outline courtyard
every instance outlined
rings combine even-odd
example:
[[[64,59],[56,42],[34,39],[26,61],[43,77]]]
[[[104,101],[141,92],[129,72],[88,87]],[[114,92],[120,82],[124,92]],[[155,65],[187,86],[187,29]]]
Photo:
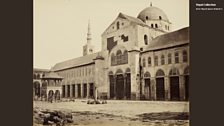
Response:
[[[39,109],[43,109],[51,111],[57,110],[71,112],[74,118],[73,119],[74,122],[70,124],[65,125],[72,126],[79,125],[96,126],[94,125],[101,126],[110,126],[114,125],[121,126],[147,126],[145,125],[152,126],[189,126],[189,102],[182,102],[160,101],[140,101],[112,100],[108,100],[106,104],[87,104],[87,100],[74,100],[76,101],[64,102],[54,102],[52,103],[40,101],[34,101],[33,104],[34,109],[38,108]],[[34,126],[41,126],[43,125],[34,123]]]

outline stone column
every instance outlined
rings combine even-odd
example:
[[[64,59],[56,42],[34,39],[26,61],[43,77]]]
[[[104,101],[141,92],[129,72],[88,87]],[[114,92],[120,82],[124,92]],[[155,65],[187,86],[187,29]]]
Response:
[[[185,82],[184,77],[185,76],[181,75],[179,77],[179,86],[180,98],[181,102],[183,100],[185,100]]]
[[[65,84],[65,98],[69,97],[67,95],[67,84]]]
[[[46,97],[45,101],[48,101],[48,90],[46,90]]]
[[[70,96],[72,99],[73,95],[73,85],[71,83],[70,88]]]
[[[144,91],[148,89],[145,89],[145,78],[143,76],[141,80],[142,87],[141,91],[142,89],[142,97],[143,95],[146,100],[148,98],[146,92],[148,91]]]
[[[38,97],[38,101],[40,97],[41,99],[42,89],[42,82],[40,80],[40,85],[39,90],[40,96]]]
[[[84,94],[83,89],[83,83],[79,85],[81,85],[81,98],[83,98],[83,92]]]
[[[75,84],[75,98],[79,97],[78,96],[78,86],[79,85]]]
[[[164,84],[165,88],[164,86],[165,90],[165,100],[168,101],[170,100],[170,83],[169,78],[170,77],[166,76],[164,78]]]
[[[133,82],[136,82],[135,89],[136,87],[135,92],[136,95],[134,99],[134,97],[130,99],[139,100],[140,100],[141,94],[140,92],[142,84],[140,81],[142,81],[140,79],[140,75],[139,74],[134,77],[136,80]],[[132,93],[134,93],[133,91]]]
[[[126,74],[125,73],[123,74],[124,80],[124,90],[123,95],[124,93],[124,98],[122,99],[126,100]]]
[[[117,78],[115,74],[114,76],[114,99],[116,99],[116,78]]]
[[[150,79],[151,83],[150,81],[151,84],[150,85],[151,87],[150,86],[151,92],[150,90],[151,94],[151,100],[156,100],[156,78],[155,77],[151,77]]]
[[[87,98],[89,98],[90,86],[90,85],[87,80]]]
[[[110,78],[108,74],[107,77],[108,75],[107,80],[108,91],[107,89],[108,92],[107,93],[108,99],[111,99],[110,92]]]

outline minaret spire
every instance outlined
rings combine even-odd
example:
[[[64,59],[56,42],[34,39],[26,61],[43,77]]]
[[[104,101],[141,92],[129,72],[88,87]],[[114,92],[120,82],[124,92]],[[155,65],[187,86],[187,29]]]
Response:
[[[88,25],[87,38],[87,42],[83,47],[83,56],[84,56],[94,53],[94,47],[91,42],[92,38],[91,37],[91,33],[90,20],[88,20]]]
[[[92,40],[91,35],[91,31],[90,24],[90,20],[88,20],[88,26],[87,39],[87,44],[91,44],[91,38]]]

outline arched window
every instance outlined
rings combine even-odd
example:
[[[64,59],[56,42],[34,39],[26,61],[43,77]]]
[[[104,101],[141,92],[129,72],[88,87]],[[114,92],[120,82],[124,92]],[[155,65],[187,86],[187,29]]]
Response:
[[[128,53],[126,49],[123,54],[123,63],[128,63]]]
[[[146,16],[146,20],[148,20],[148,16]]]
[[[122,62],[122,54],[121,50],[118,50],[116,54],[117,60],[117,64],[121,64]]]
[[[155,28],[158,28],[158,26],[159,25],[155,24]]]
[[[168,55],[168,64],[171,64],[172,62],[172,56],[170,52]]]
[[[167,26],[168,31],[169,30],[169,26]]]
[[[37,74],[37,79],[40,79],[40,74]]]
[[[144,35],[144,39],[145,45],[148,45],[148,36],[146,35]]]
[[[183,62],[187,62],[188,60],[187,51],[185,49],[183,52]]]
[[[154,26],[152,23],[151,25],[152,29]]]
[[[120,51],[119,49],[116,53],[116,56],[113,52],[111,55],[111,66],[119,65],[128,63],[128,51],[126,50],[124,50],[123,55],[121,49]]]
[[[179,63],[179,53],[177,52],[175,52],[175,63]]]
[[[159,16],[159,19],[162,20],[162,18],[163,17]]]
[[[154,59],[154,66],[158,66],[158,56],[155,56]]]
[[[179,70],[178,69],[174,67],[174,68],[171,69],[169,73],[169,75],[174,76],[179,75]]]
[[[165,58],[163,54],[161,57],[161,65],[164,65],[165,63]]]
[[[145,59],[144,57],[142,63],[143,61],[143,67],[147,66],[146,65],[145,63]]]
[[[151,64],[151,57],[148,57],[148,65],[150,68]]]
[[[117,29],[121,28],[120,27],[120,25],[118,21],[117,23]]]

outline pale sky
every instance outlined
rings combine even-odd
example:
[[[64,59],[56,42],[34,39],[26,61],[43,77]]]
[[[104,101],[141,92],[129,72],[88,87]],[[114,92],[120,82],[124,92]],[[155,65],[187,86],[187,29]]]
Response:
[[[152,2],[152,5],[157,7],[163,10],[166,14],[168,18],[172,23],[172,27],[173,31],[185,27],[189,26],[189,0],[34,0],[34,41],[33,48],[34,54],[33,56],[34,68],[51,69],[56,63],[71,59],[82,56],[82,50],[83,46],[86,42],[88,21],[90,18],[92,38],[92,42],[95,46],[95,51],[101,51],[101,35],[104,31],[116,18],[120,12],[130,16],[137,17],[138,13],[145,8],[150,6],[150,2]]]

